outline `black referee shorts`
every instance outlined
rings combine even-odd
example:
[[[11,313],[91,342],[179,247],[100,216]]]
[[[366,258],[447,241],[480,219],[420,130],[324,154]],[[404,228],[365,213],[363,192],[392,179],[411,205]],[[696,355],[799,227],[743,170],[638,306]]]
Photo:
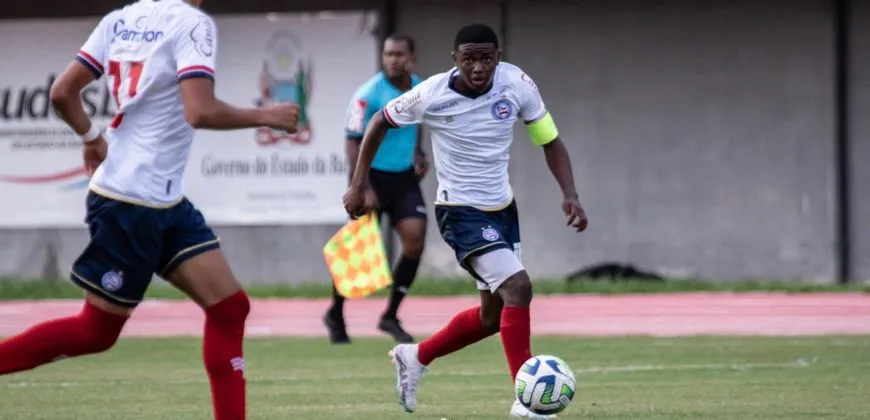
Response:
[[[423,219],[427,217],[425,204],[419,182],[413,169],[401,172],[390,172],[373,169],[370,170],[370,184],[378,199],[379,203],[378,215],[380,219],[384,213],[389,217],[392,227],[401,220],[414,217]]]

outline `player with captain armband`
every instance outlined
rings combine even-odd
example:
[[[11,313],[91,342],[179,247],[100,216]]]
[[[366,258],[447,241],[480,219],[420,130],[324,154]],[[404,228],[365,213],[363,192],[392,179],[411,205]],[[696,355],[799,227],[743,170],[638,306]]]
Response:
[[[509,154],[515,122],[522,121],[526,126],[532,142],[543,149],[544,157],[562,192],[562,209],[569,227],[579,232],[585,230],[588,222],[575,187],[569,154],[532,78],[517,66],[501,61],[498,38],[491,28],[480,23],[461,28],[454,41],[454,68],[426,79],[410,91],[391,101],[369,121],[350,186],[344,198],[345,208],[353,218],[366,211],[365,193],[372,161],[387,130],[419,123],[430,129],[437,184],[436,217],[443,240],[454,250],[458,263],[476,279],[482,304],[459,313],[440,331],[418,344],[399,344],[389,353],[396,367],[399,402],[408,413],[416,410],[418,386],[424,373],[435,360],[500,332],[511,379],[515,379],[520,368],[531,356],[530,306],[532,298],[532,283],[521,261],[519,218],[508,175]],[[548,418],[530,411],[516,400],[510,410],[512,417]]]

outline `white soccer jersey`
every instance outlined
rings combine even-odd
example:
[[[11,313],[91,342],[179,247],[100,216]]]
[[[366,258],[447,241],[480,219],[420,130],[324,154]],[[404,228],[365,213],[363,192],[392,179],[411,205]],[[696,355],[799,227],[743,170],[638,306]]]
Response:
[[[103,18],[78,53],[77,58],[100,78],[104,73],[119,111],[106,132],[109,148],[107,156],[91,180],[90,188],[97,193],[120,200],[153,207],[169,207],[182,199],[182,180],[195,130],[185,121],[179,81],[191,77],[213,77],[217,50],[217,32],[213,20],[203,12],[181,0],[141,0],[110,13]]]
[[[517,66],[503,62],[496,67],[492,88],[480,97],[471,98],[454,91],[452,81],[458,74],[458,68],[432,76],[401,96],[389,102],[383,112],[388,122],[395,127],[421,123],[430,128],[438,186],[436,204],[473,206],[482,209],[499,209],[514,200],[508,174],[509,150],[512,142],[514,125],[518,119],[530,124],[544,117],[548,111],[532,79]]]

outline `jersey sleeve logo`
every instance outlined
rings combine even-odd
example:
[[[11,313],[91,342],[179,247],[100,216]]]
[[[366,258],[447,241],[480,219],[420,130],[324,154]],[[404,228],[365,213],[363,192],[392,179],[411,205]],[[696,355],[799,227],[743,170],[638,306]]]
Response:
[[[348,119],[347,130],[354,133],[359,133],[363,132],[365,122],[365,118],[367,106],[367,102],[361,98],[353,102]]]
[[[191,40],[194,42],[195,50],[201,55],[205,57],[211,57],[215,51],[214,45],[215,37],[215,31],[211,20],[204,16],[200,16],[199,21],[195,27],[191,30],[190,35]]]
[[[513,106],[508,100],[504,99],[500,99],[493,104],[491,108],[491,113],[494,119],[499,120],[505,120],[509,118],[513,115]]]
[[[530,85],[536,93],[538,90],[538,88],[535,83],[527,74],[523,73],[521,75],[521,80],[522,80]]]
[[[399,97],[395,103],[393,107],[394,111],[398,114],[400,114],[407,110],[417,103],[421,101],[422,97],[421,93],[418,91],[411,91]]]

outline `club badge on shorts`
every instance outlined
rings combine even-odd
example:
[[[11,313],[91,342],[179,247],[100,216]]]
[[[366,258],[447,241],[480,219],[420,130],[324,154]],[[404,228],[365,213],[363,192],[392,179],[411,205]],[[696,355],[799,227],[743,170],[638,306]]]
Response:
[[[118,290],[122,287],[123,283],[123,277],[120,272],[108,271],[102,276],[101,280],[101,284],[104,290],[109,292],[113,292]]]
[[[482,237],[488,241],[493,242],[499,239],[499,235],[497,231],[490,226],[486,226],[488,227],[482,229]]]

